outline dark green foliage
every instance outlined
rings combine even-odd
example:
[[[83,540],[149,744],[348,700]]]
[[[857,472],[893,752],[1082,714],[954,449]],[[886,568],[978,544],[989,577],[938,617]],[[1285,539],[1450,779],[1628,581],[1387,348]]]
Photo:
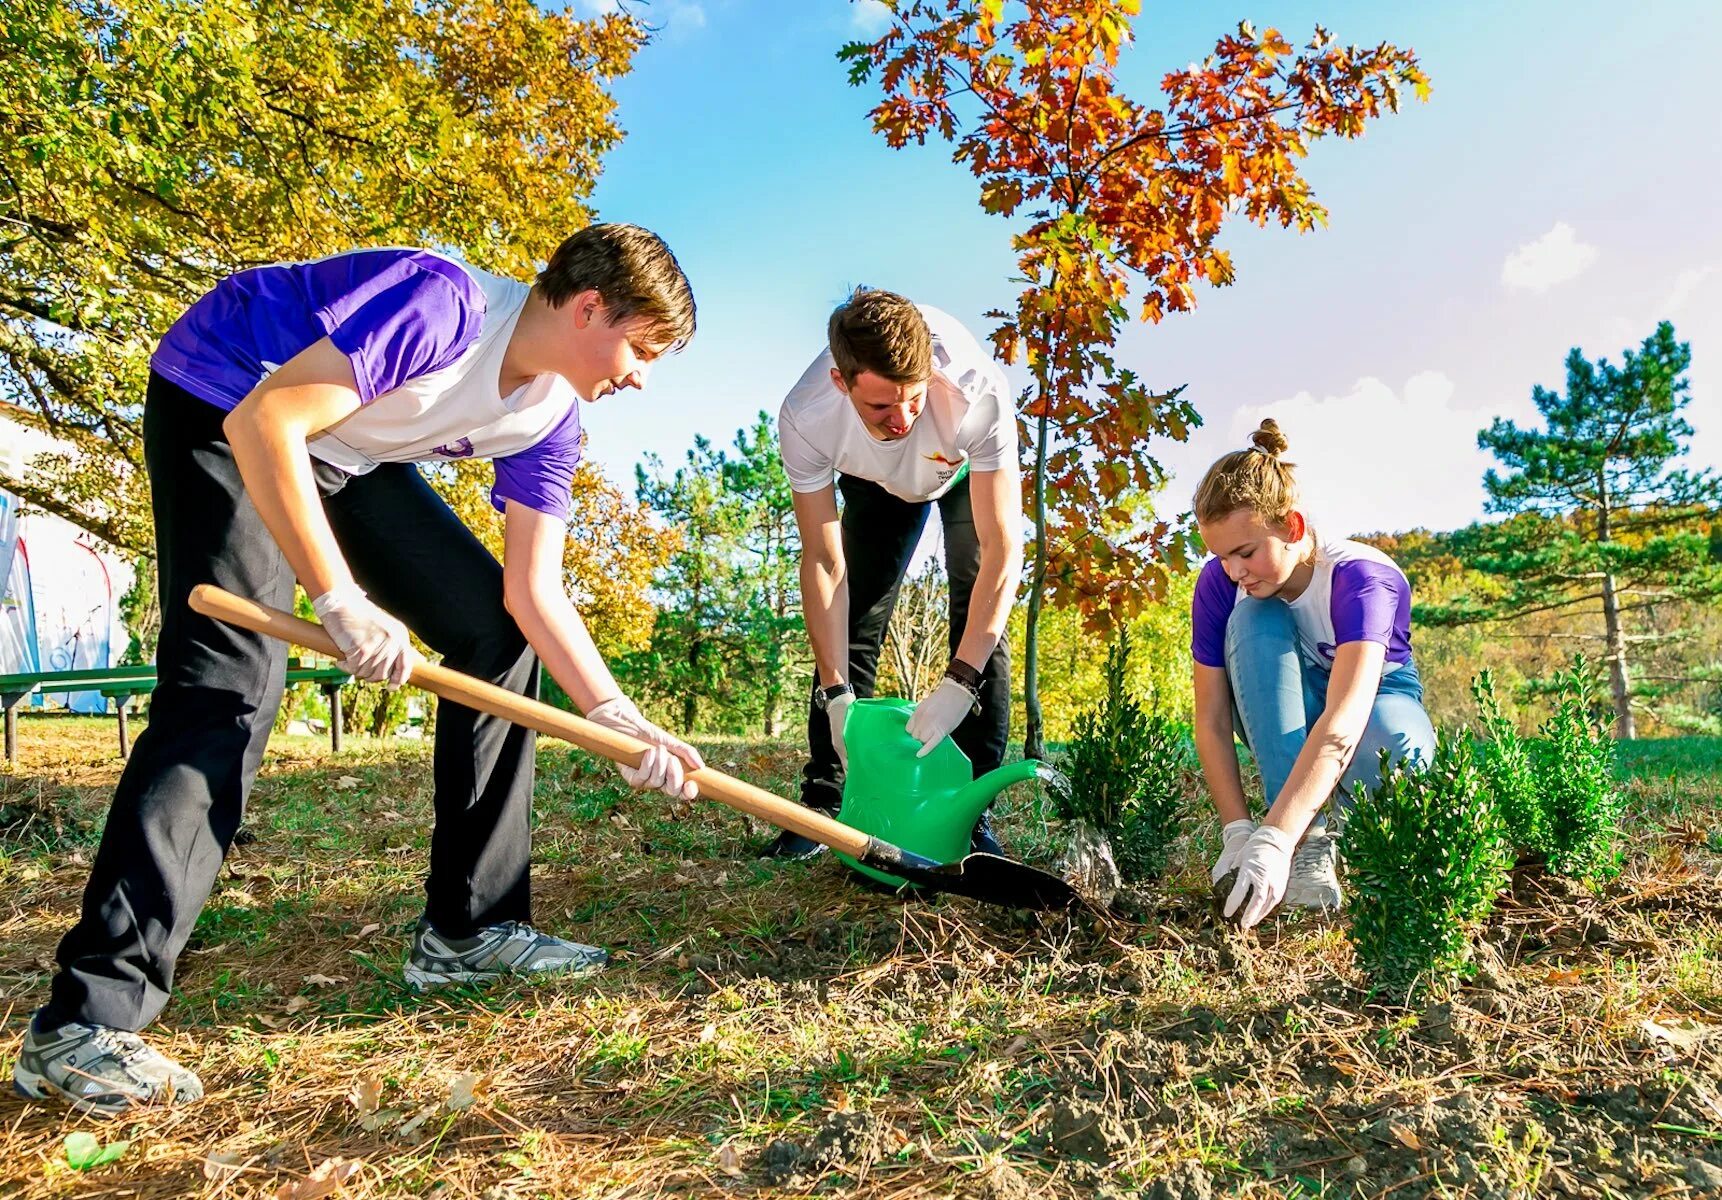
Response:
[[[1569,669],[1556,674],[1556,701],[1553,713],[1541,729],[1543,739],[1536,748],[1545,835],[1543,846],[1551,872],[1574,878],[1607,878],[1619,871],[1622,795],[1614,780],[1615,743],[1598,715],[1592,671],[1581,655]]]
[[[1452,980],[1469,957],[1471,928],[1487,914],[1506,884],[1510,855],[1505,826],[1489,792],[1470,738],[1440,735],[1433,761],[1426,766],[1391,765],[1383,752],[1382,783],[1372,791],[1361,788],[1345,831],[1346,862],[1353,895],[1350,934],[1359,964],[1377,988],[1397,998],[1407,998]]]
[[[1494,690],[1492,673],[1485,669],[1472,682],[1472,692],[1478,705],[1484,730],[1490,739],[1480,748],[1479,767],[1486,786],[1505,823],[1512,845],[1532,854],[1544,854],[1547,850],[1542,801],[1530,748],[1515,724],[1504,715]]]
[[[1122,877],[1128,881],[1153,879],[1164,871],[1171,843],[1189,810],[1187,775],[1193,768],[1193,754],[1185,729],[1165,716],[1148,711],[1126,686],[1131,641],[1127,629],[1109,648],[1105,671],[1106,699],[1077,718],[1073,734],[1058,762],[1064,778],[1052,788],[1058,815],[1068,820],[1083,820],[1107,835]]]
[[[1488,741],[1480,749],[1480,771],[1514,845],[1522,853],[1545,862],[1551,872],[1574,878],[1605,878],[1617,872],[1622,796],[1613,778],[1616,745],[1605,724],[1606,707],[1598,700],[1596,673],[1582,655],[1569,667],[1532,687],[1552,697],[1553,711],[1536,741],[1525,740],[1502,712],[1487,670],[1472,682]]]
[[[1566,360],[1566,393],[1533,388],[1542,429],[1497,418],[1477,439],[1502,464],[1483,478],[1490,512],[1507,518],[1454,531],[1446,541],[1466,566],[1492,577],[1495,587],[1447,605],[1419,608],[1418,621],[1439,624],[1502,620],[1530,614],[1554,614],[1565,619],[1565,635],[1590,639],[1604,646],[1617,736],[1635,737],[1635,708],[1653,705],[1674,715],[1683,706],[1663,699],[1679,689],[1648,686],[1629,672],[1629,660],[1650,676],[1683,677],[1686,664],[1674,653],[1683,633],[1658,634],[1651,619],[1658,604],[1712,602],[1722,594],[1722,567],[1712,555],[1713,513],[1722,499],[1722,475],[1677,467],[1694,433],[1683,414],[1690,402],[1690,349],[1665,321],[1635,350],[1627,350],[1618,365],[1602,357],[1592,363],[1575,347]]]

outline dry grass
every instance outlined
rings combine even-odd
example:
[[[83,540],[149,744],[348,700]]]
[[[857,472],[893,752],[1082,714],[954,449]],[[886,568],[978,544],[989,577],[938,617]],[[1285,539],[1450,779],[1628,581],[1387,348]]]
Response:
[[[608,770],[552,745],[542,750],[535,885],[538,924],[616,950],[613,969],[582,983],[417,997],[398,983],[406,939],[417,912],[429,808],[427,747],[357,742],[337,758],[312,739],[277,738],[254,797],[250,840],[231,855],[154,1038],[202,1075],[210,1097],[194,1108],[102,1123],[12,1098],[0,1102],[0,1197],[313,1195],[295,1184],[335,1157],[357,1164],[340,1196],[619,1197],[776,1194],[848,1196],[1332,1196],[1699,1195],[1722,1171],[1721,1037],[1702,1036],[1722,1020],[1722,886],[1716,875],[1722,763],[1684,751],[1636,767],[1633,864],[1619,882],[1596,894],[1525,878],[1490,927],[1481,978],[1447,1003],[1416,1012],[1371,1003],[1338,922],[1290,919],[1240,939],[1211,919],[1204,885],[1207,828],[1175,855],[1172,877],[1125,920],[1017,915],[958,901],[903,901],[853,886],[836,864],[767,869],[747,855],[760,833],[714,805],[679,814],[615,785]],[[0,778],[0,996],[9,1065],[25,1016],[44,996],[53,945],[73,917],[117,764],[106,722],[26,719],[20,765]],[[707,757],[742,776],[786,789],[797,765],[793,746],[726,741]],[[116,1162],[82,1174],[66,1164],[64,1136],[79,1128],[131,1144]],[[1007,840],[1041,840],[1020,812],[1004,822]]]

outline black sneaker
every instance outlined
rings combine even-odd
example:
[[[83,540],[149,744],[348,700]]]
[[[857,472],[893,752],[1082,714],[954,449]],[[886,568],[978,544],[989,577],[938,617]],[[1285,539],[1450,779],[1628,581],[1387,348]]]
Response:
[[[983,812],[976,824],[971,836],[971,853],[981,853],[999,857],[1009,857],[993,831],[989,812]]]

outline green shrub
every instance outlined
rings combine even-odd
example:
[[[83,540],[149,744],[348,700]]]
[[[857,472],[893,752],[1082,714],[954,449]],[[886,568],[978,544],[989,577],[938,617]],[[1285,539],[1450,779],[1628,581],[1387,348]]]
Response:
[[[1106,695],[1100,704],[1080,714],[1058,763],[1062,776],[1051,789],[1058,816],[1068,820],[1083,820],[1107,836],[1122,878],[1129,881],[1152,879],[1164,872],[1171,844],[1190,808],[1186,779],[1194,761],[1192,748],[1183,727],[1163,715],[1149,712],[1127,688],[1131,637],[1126,630],[1109,648],[1105,670]]]
[[[1529,744],[1521,736],[1516,725],[1503,714],[1494,690],[1494,681],[1490,672],[1485,670],[1473,679],[1472,688],[1488,740],[1481,749],[1479,768],[1488,789],[1504,821],[1513,845],[1528,854],[1547,855],[1547,847],[1542,798]]]
[[[1580,879],[1610,877],[1620,869],[1620,822],[1624,800],[1614,778],[1615,744],[1606,724],[1598,715],[1594,703],[1593,675],[1587,661],[1580,655],[1569,669],[1556,673],[1554,710],[1541,729],[1543,739],[1536,749],[1545,849],[1549,869],[1556,874]]]
[[[1471,929],[1488,913],[1507,882],[1510,851],[1503,822],[1479,767],[1475,746],[1468,737],[1441,735],[1432,763],[1392,765],[1383,751],[1381,784],[1372,791],[1360,787],[1345,833],[1346,862],[1353,895],[1350,934],[1359,964],[1377,988],[1399,999],[1451,982],[1469,957]]]

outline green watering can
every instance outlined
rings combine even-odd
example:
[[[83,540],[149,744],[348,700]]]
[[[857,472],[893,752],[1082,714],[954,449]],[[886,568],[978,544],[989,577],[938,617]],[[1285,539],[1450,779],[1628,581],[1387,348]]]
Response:
[[[969,759],[948,736],[924,757],[917,757],[922,744],[904,730],[915,705],[901,698],[858,699],[851,705],[844,725],[847,765],[839,822],[940,863],[957,863],[969,855],[971,833],[982,812],[1007,787],[1041,775],[1044,766],[1036,760],[1019,760],[976,779]],[[862,864],[847,854],[838,853],[839,858],[858,872],[897,888],[906,880]]]

